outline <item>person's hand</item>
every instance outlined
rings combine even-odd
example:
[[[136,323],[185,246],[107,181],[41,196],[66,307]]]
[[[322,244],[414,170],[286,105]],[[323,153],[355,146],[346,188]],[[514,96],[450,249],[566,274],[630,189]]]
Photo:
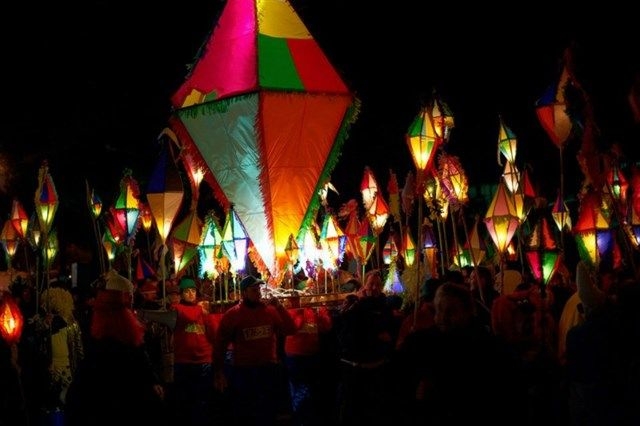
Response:
[[[278,297],[272,296],[267,300],[267,304],[273,306],[277,308],[279,307],[283,307],[283,306]]]
[[[164,400],[164,396],[165,396],[164,392],[164,388],[163,386],[159,384],[155,384],[153,387],[153,390],[156,395],[162,400]]]
[[[210,302],[206,301],[199,301],[198,304],[201,307],[204,314],[209,314],[211,311],[211,306]]]

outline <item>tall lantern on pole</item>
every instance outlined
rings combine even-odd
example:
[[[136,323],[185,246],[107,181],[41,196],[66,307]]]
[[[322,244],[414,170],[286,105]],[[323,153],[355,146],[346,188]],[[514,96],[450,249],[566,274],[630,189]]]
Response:
[[[290,234],[288,240],[287,244],[285,247],[285,252],[287,257],[288,263],[288,267],[290,275],[291,283],[291,287],[294,288],[294,274],[295,264],[297,263],[299,255],[299,246],[295,237],[293,234]]]
[[[49,246],[48,241],[49,235],[59,203],[58,196],[56,189],[50,174],[47,161],[43,161],[38,173],[38,187],[35,194],[34,202],[40,230],[43,243],[42,246],[44,250]],[[43,253],[45,272],[45,277],[47,284],[49,281],[49,265],[47,253]],[[39,286],[36,284],[36,303],[37,297]]]
[[[171,150],[172,145],[169,141],[163,140],[159,156],[154,168],[147,187],[147,202],[157,229],[162,246],[159,262],[163,291],[163,297],[166,291],[166,281],[167,273],[166,256],[168,252],[167,240],[170,234],[177,216],[181,208],[184,196],[184,190],[181,178]],[[170,138],[174,132],[168,132]]]
[[[88,208],[91,214],[92,220],[92,225],[96,242],[98,245],[98,256],[101,273],[105,273],[105,267],[104,252],[100,246],[102,239],[99,226],[97,221],[101,214],[103,205],[101,198],[96,194],[94,190],[89,187],[89,182],[85,180],[86,190],[86,195]]]
[[[125,247],[127,251],[127,258],[128,278],[132,280],[132,262],[131,260],[132,250],[136,234],[140,224],[139,218],[140,212],[139,198],[140,194],[137,181],[133,178],[131,170],[125,168],[120,184],[120,192],[112,212],[116,221],[125,232]]]
[[[504,180],[500,180],[496,192],[484,218],[484,222],[498,252],[500,257],[501,268],[500,269],[502,275],[504,271],[504,258],[506,250],[518,227],[520,222],[515,207],[506,187]]]
[[[535,279],[544,285],[547,285],[549,281],[558,269],[561,261],[561,254],[556,245],[549,222],[543,217],[535,226],[528,239],[526,257],[528,263],[531,271]]]
[[[12,260],[17,250],[19,240],[19,236],[11,221],[12,220],[7,220],[4,225],[0,234],[0,242],[4,248],[7,255],[7,259],[8,267],[11,272],[12,269]]]
[[[9,291],[4,291],[0,298],[0,337],[5,340],[9,344],[17,343],[20,339],[24,323],[24,317],[19,308],[17,303]]]
[[[433,115],[433,103],[432,106],[425,106],[422,108],[409,127],[406,137],[410,152],[416,168],[416,189],[418,205],[418,233],[419,237],[418,246],[422,248],[422,234],[421,230],[423,219],[422,204],[422,200],[427,172],[431,166],[435,153],[442,138],[437,136]],[[417,273],[416,287],[415,313],[417,313],[419,290],[421,284],[420,267],[420,256],[418,255],[415,262]],[[438,127],[442,131],[443,127]]]
[[[250,241],[246,229],[235,211],[233,203],[230,206],[223,226],[221,247],[223,253],[229,260],[231,267],[233,282],[234,297],[237,297],[237,286],[239,279],[238,275],[246,269],[246,262]]]
[[[608,220],[605,218],[601,209],[601,198],[595,193],[587,193],[581,201],[579,217],[572,231],[575,237],[579,254],[581,259],[595,267],[599,266],[602,256],[610,246],[612,242],[612,234]]]

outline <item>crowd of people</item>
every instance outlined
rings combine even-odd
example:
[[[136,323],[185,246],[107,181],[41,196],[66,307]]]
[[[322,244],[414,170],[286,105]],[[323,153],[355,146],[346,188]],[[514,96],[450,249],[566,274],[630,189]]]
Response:
[[[500,286],[495,274],[484,266],[451,271],[440,277],[428,277],[420,287],[418,300],[403,300],[402,295],[385,294],[383,271],[373,270],[354,280],[339,305],[300,305],[298,300],[269,297],[263,280],[248,274],[239,284],[240,299],[224,309],[203,294],[201,280],[186,274],[161,290],[157,281],[134,283],[113,269],[103,275],[90,291],[80,293],[61,282],[34,298],[28,284],[2,294],[16,299],[26,320],[19,342],[0,341],[1,371],[8,385],[0,387],[0,425],[109,425],[124,421],[144,424],[201,426],[223,423],[249,425],[457,424],[490,422],[496,424],[640,425],[640,351],[640,285],[631,277],[612,271],[596,271],[581,261],[573,274],[564,267],[545,287],[525,276],[514,287]]]

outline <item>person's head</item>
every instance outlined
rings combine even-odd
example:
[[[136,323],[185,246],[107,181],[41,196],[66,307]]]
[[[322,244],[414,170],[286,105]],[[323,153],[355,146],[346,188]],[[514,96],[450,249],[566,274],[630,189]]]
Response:
[[[132,308],[133,292],[133,283],[112,269],[106,275],[104,288],[99,289],[93,302],[93,313],[91,317],[90,333],[92,337],[98,340],[107,339],[114,339],[128,345],[139,346],[144,343],[144,327],[137,318]]]
[[[103,292],[112,293],[109,297],[112,302],[120,301],[124,307],[131,308],[133,303],[134,284],[131,281],[118,273],[115,269],[111,269],[104,275],[104,285]]]
[[[187,303],[195,303],[197,299],[197,289],[195,280],[193,278],[184,276],[180,280],[179,285],[180,295],[182,300]]]
[[[179,286],[174,282],[168,282],[166,286],[166,293],[167,303],[172,304],[179,303],[181,299],[181,296]]]
[[[494,288],[494,278],[493,274],[489,268],[483,266],[479,266],[471,270],[470,277],[469,281],[472,289],[476,289],[480,288],[489,290]]]
[[[445,283],[438,287],[434,300],[435,316],[434,318],[436,326],[442,331],[450,331],[467,327],[472,322],[474,315],[473,299],[468,288],[463,285],[451,283]]]
[[[365,276],[364,283],[362,289],[362,295],[368,297],[376,297],[381,295],[384,287],[382,280],[381,275],[379,270],[370,270]]]
[[[144,301],[155,301],[157,297],[157,281],[151,279],[147,279],[137,288],[141,296]]]
[[[254,305],[259,303],[262,297],[261,290],[261,285],[264,284],[264,281],[253,276],[249,275],[243,279],[240,283],[241,298],[242,296],[243,303],[250,305]]]
[[[420,292],[419,294],[421,302],[432,302],[435,296],[437,289],[443,282],[438,278],[431,277],[431,278],[426,279],[422,286],[420,288]]]
[[[52,287],[43,291],[41,297],[41,301],[40,301],[42,308],[51,313],[56,314],[63,318],[67,322],[72,322],[73,320],[74,302],[72,294],[66,289],[59,287]]]
[[[464,276],[460,270],[456,269],[448,269],[445,274],[444,281],[447,282],[458,284],[465,284],[465,280]]]

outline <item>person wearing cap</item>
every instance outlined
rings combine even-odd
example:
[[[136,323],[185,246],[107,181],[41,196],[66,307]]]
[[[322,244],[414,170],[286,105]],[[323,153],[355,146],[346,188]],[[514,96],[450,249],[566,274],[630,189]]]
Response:
[[[198,300],[196,281],[191,276],[184,276],[179,280],[180,301],[171,305],[170,309],[177,313],[176,323],[173,332],[174,364],[173,373],[173,389],[181,422],[187,419],[185,425],[201,425],[208,424],[211,416],[211,403],[213,392],[213,382],[212,359],[215,329],[212,316],[209,312],[209,303]]]
[[[287,310],[275,297],[266,302],[262,300],[261,285],[265,285],[264,281],[250,275],[240,281],[241,302],[230,308],[223,314],[218,327],[214,349],[214,362],[216,387],[220,392],[228,388],[234,419],[238,424],[267,426],[276,424],[279,406],[278,402],[282,384],[282,373],[278,351],[279,339],[295,333],[297,329],[293,319]],[[229,351],[229,367],[226,373],[224,367],[228,349]]]
[[[144,311],[143,319],[167,325],[171,331],[173,351],[173,370],[172,381],[168,395],[169,402],[173,405],[181,423],[192,426],[209,424],[211,415],[211,403],[213,392],[213,381],[212,358],[215,330],[214,318],[209,311],[209,303],[198,299],[197,283],[192,276],[182,276],[179,281],[177,288],[179,292],[180,298],[169,305],[168,311]]]

